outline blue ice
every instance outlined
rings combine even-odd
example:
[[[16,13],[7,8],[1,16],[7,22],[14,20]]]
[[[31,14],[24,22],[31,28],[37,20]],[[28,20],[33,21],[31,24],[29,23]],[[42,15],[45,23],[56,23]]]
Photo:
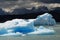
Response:
[[[56,32],[52,29],[46,28],[43,26],[38,27],[40,28],[36,28],[38,29],[33,32],[28,33],[28,35],[33,35],[31,34],[35,35],[33,34],[37,35],[35,34],[44,35],[51,35],[55,33]]]
[[[1,36],[6,36],[6,35],[15,35],[16,34],[16,35],[23,35],[24,36],[24,35],[30,35],[30,34],[51,34],[52,32],[54,35],[55,31],[53,29],[48,29],[48,28],[46,28],[44,26],[40,26],[38,29],[37,27],[34,27],[34,24],[37,23],[40,25],[43,24],[43,25],[54,25],[56,22],[55,22],[55,19],[52,18],[52,16],[50,14],[46,13],[42,15],[37,17],[37,18],[32,20],[30,19],[27,21],[23,19],[14,19],[9,21],[7,21],[3,23],[0,23],[0,34]],[[36,21],[36,22],[35,22]]]
[[[52,15],[48,13],[44,13],[46,14],[40,15],[38,16],[35,21],[34,20],[35,25],[51,25],[51,26],[56,24],[56,22]]]

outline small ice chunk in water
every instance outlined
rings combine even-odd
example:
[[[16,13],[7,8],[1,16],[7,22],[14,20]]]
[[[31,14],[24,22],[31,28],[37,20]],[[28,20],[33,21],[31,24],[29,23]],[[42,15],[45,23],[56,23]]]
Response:
[[[9,33],[1,35],[0,36],[22,36],[23,34],[19,32],[15,33]]]

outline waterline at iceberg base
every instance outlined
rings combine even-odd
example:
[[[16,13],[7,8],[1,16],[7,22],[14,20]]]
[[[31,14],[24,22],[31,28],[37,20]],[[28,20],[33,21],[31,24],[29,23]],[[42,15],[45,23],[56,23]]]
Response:
[[[54,26],[56,24],[55,20],[52,17],[50,14],[46,13],[42,15],[37,17],[36,19],[33,20],[33,19],[27,19],[26,21],[25,19],[13,19],[13,20],[7,21],[3,23],[0,23],[0,36],[17,36],[18,35],[19,36],[20,35],[20,36],[26,36],[26,35],[52,35],[52,34],[55,34],[55,31],[53,30],[53,28],[51,29],[50,28],[45,28],[45,26],[44,25],[47,24],[47,25],[51,25]],[[35,27],[35,23],[36,25],[39,24],[39,27]],[[36,23],[38,23],[36,24]]]

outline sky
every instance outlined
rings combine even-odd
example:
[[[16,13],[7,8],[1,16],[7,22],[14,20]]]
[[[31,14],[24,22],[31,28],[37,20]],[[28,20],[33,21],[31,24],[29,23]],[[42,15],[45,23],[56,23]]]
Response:
[[[38,7],[40,7],[40,6],[46,6],[48,9],[55,8],[55,7],[60,7],[60,0],[17,0],[17,1],[7,1],[7,0],[0,0],[0,8],[2,8],[2,10],[6,11],[6,12],[12,12],[14,9],[17,9],[17,8],[25,8],[30,10],[32,7],[35,7],[37,9]],[[59,18],[59,17],[58,17]],[[59,20],[59,19],[58,20]]]
[[[1,9],[8,11],[6,12],[13,11],[13,9],[20,8],[24,8],[31,9],[33,7],[38,8],[40,6],[46,6],[48,8],[60,7],[60,0],[14,0],[16,1],[12,0],[0,0],[0,8],[3,8]],[[3,5],[2,6],[2,4],[3,4]]]
[[[34,6],[37,10],[39,8],[37,7],[43,6],[47,7],[49,9],[57,7],[60,7],[60,0],[14,0],[16,1],[12,0],[0,0],[0,9],[1,7],[3,11],[4,10],[6,12],[11,12],[15,9],[20,8],[25,8],[31,10]]]
[[[33,7],[33,6],[37,7],[41,5],[45,5],[46,3],[46,5],[49,4],[57,4],[55,6],[59,4],[60,6],[60,0],[23,0],[11,1],[7,2],[7,1],[0,0],[0,7],[16,7],[14,8],[21,7]],[[1,3],[1,1],[2,1],[2,2]],[[2,6],[2,4],[3,4],[3,5]],[[48,6],[49,6],[50,5],[48,5]]]

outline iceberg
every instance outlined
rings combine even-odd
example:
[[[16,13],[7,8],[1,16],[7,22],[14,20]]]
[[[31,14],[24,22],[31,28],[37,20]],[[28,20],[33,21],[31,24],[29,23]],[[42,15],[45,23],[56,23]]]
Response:
[[[36,28],[38,29],[33,32],[28,33],[28,35],[33,35],[31,34],[35,35],[33,34],[43,35],[47,35],[54,34],[56,32],[52,29],[49,29],[42,26],[38,27],[40,28]]]
[[[0,36],[10,36],[11,34],[12,36],[18,36],[19,35],[20,36],[30,35],[30,34],[54,34],[56,32],[53,29],[45,28],[45,27],[41,26],[38,28],[38,27],[34,27],[34,22],[36,19],[28,19],[28,20],[24,20],[24,19],[14,19],[10,21],[7,21],[3,23],[0,23]],[[54,19],[53,19],[54,20]],[[51,22],[52,22],[52,21]],[[52,23],[53,24],[53,23]]]
[[[34,22],[35,25],[51,25],[51,26],[56,24],[56,22],[52,15],[48,13],[44,13],[46,14],[40,15],[38,16]]]

